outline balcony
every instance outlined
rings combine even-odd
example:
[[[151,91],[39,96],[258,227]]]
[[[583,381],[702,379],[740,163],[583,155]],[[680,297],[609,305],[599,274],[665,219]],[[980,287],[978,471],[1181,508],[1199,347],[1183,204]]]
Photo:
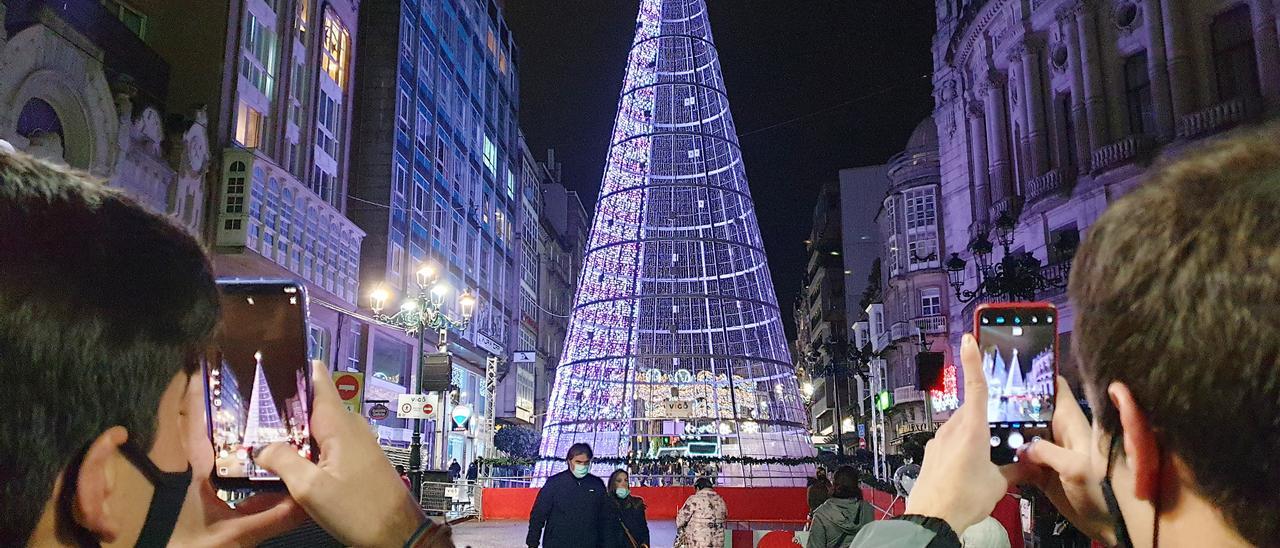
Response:
[[[890,325],[890,340],[895,342],[914,336],[914,331],[911,326],[912,325],[906,322],[900,321]]]
[[[1045,265],[1040,268],[1040,275],[1047,280],[1066,280],[1069,275],[1071,265],[1070,261],[1061,261],[1056,263]],[[1061,295],[1066,292],[1066,288],[1050,286],[1036,293],[1037,299],[1047,300]]]
[[[1206,109],[1183,116],[1176,124],[1176,137],[1184,139],[1189,139],[1221,131],[1237,125],[1247,117],[1247,104],[1244,98],[1236,98],[1217,104]]]
[[[1065,193],[1068,189],[1064,176],[1060,170],[1054,169],[1040,176],[1031,179],[1023,183],[1024,193],[1028,202],[1034,203],[1046,197]]]
[[[918,329],[922,332],[929,335],[938,334],[945,334],[947,331],[947,323],[945,315],[934,315],[914,318],[913,322]]]
[[[1133,161],[1141,154],[1150,149],[1153,144],[1151,137],[1144,135],[1130,135],[1114,143],[1100,147],[1093,152],[1091,158],[1091,164],[1095,173],[1105,171]]]
[[[915,388],[914,386],[902,386],[894,389],[894,401],[895,405],[920,401],[924,401],[924,392]]]
[[[989,219],[998,219],[1002,213],[1007,212],[1012,219],[1017,219],[1021,212],[1024,202],[1023,196],[1010,196],[1002,199],[991,204],[989,211]]]

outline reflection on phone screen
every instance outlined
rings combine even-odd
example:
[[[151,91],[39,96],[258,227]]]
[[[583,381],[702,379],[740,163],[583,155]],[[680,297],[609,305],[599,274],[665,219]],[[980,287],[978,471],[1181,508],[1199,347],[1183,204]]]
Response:
[[[308,379],[303,298],[296,292],[287,292],[287,287],[275,286],[275,291],[255,291],[250,294],[232,285],[223,286],[222,304],[223,322],[209,356],[208,373],[211,432],[215,455],[215,474],[225,478],[246,478],[254,480],[276,480],[275,475],[256,465],[253,459],[253,449],[277,442],[287,442],[298,448],[301,455],[309,459],[311,451],[308,415]]]
[[[988,422],[994,424],[1031,426],[1051,421],[1053,412],[1055,384],[1055,327],[1043,311],[1035,314],[994,313],[983,317],[979,338],[982,354],[982,368],[988,384]],[[1032,317],[1037,318],[1035,323],[1030,322]]]

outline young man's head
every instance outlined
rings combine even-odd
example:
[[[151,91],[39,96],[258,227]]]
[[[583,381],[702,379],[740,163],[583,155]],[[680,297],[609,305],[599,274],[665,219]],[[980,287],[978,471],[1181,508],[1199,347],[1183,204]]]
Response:
[[[859,485],[858,473],[852,466],[842,465],[837,469],[832,478],[832,497],[862,500],[862,494]]]
[[[1071,270],[1070,291],[1075,308],[1073,341],[1095,416],[1095,468],[1107,466],[1109,452],[1113,453],[1111,479],[1128,530],[1137,545],[1149,545],[1157,519],[1169,530],[1180,517],[1224,524],[1252,544],[1270,544],[1280,537],[1280,325],[1280,135],[1273,131],[1226,140],[1154,170],[1142,187],[1113,204],[1090,229]]]
[[[61,543],[112,541],[132,543],[144,523],[156,480],[148,480],[143,471],[152,463],[164,472],[188,471],[181,416],[188,374],[194,371],[196,353],[215,326],[218,315],[217,293],[207,260],[195,239],[101,184],[19,154],[0,152],[0,379],[0,401],[6,402],[0,425],[0,538],[18,542]]]

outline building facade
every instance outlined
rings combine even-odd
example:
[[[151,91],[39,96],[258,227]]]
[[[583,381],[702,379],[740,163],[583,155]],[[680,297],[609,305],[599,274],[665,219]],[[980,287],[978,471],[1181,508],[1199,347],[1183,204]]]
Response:
[[[541,428],[545,423],[545,418],[557,370],[565,349],[572,299],[581,275],[590,219],[577,192],[569,190],[562,182],[562,173],[553,151],[548,151],[547,160],[540,165],[548,176],[539,190],[544,207],[540,222],[541,233],[539,261],[537,267],[540,273],[537,348],[543,359],[543,366],[535,370],[535,401],[536,427]]]
[[[935,96],[941,177],[942,231],[948,235],[942,256],[955,255],[968,261],[963,288],[973,289],[979,277],[969,242],[982,234],[997,242],[992,225],[1004,214],[1016,220],[1007,252],[1027,252],[1040,261],[1042,275],[1064,280],[1076,242],[1111,201],[1135,188],[1150,163],[1234,127],[1272,118],[1280,105],[1280,43],[1277,39],[1277,5],[1263,0],[1208,0],[1190,3],[1171,0],[940,0],[937,4],[938,30],[933,43]],[[1061,371],[1074,385],[1079,377],[1069,349],[1074,314],[1062,288],[1050,288],[1035,295],[1060,307]],[[950,291],[950,348],[955,352],[981,298],[965,303]],[[997,244],[989,262],[998,263],[1006,250]]]
[[[842,233],[842,185],[834,182],[823,185],[814,208],[811,231],[805,244],[808,256],[802,290],[795,304],[794,313],[797,329],[795,352],[811,385],[810,425],[814,442],[820,444],[835,443],[838,429],[841,440],[856,439],[854,427],[858,405],[858,382],[852,374],[832,374],[827,365],[834,361],[846,360],[849,335],[846,298],[847,294]]]
[[[445,300],[447,314],[458,316],[457,295],[467,289],[479,299],[475,315],[466,331],[450,336],[453,388],[446,410],[468,409],[473,418],[448,433],[445,464],[452,458],[464,463],[488,454],[494,426],[486,421],[492,404],[485,380],[491,357],[509,363],[518,304],[515,278],[520,244],[514,234],[522,199],[518,187],[523,162],[517,126],[518,89],[515,44],[495,1],[365,0],[360,8],[360,61],[356,76],[357,100],[350,190],[353,221],[369,234],[361,253],[360,295],[370,295],[376,288],[390,291],[393,303],[416,290],[415,273],[424,265],[435,265],[452,291]],[[375,372],[369,386],[388,397],[415,390],[416,349],[403,338],[387,335],[372,339]],[[382,422],[400,429],[410,426],[390,417]],[[430,333],[428,343],[436,345],[436,334]]]
[[[885,390],[892,393],[892,407],[885,412],[886,448],[888,453],[900,453],[903,437],[915,432],[932,431],[954,406],[954,399],[938,393],[928,394],[918,388],[917,354],[924,350],[947,353],[947,323],[950,286],[940,257],[945,240],[939,212],[941,178],[939,172],[937,134],[933,119],[923,120],[911,135],[904,151],[890,159],[888,173],[889,186],[876,219],[885,245],[881,254],[884,280],[878,304],[884,320],[871,336],[877,339],[875,346],[883,350],[886,378]],[[951,395],[955,393],[955,370],[949,355],[943,359],[950,369]]]
[[[86,171],[121,190],[156,213],[164,214],[197,237],[204,227],[205,199],[205,176],[210,167],[208,120],[206,110],[170,108],[170,65],[149,42],[142,16],[113,3],[105,4],[96,0],[0,3],[0,138],[27,152],[50,161]]]

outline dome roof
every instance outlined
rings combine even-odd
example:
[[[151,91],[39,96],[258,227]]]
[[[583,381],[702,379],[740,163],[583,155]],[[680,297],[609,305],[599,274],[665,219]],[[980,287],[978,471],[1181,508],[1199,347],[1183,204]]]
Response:
[[[910,137],[905,148],[906,151],[914,151],[924,149],[931,149],[935,150],[939,148],[939,144],[935,122],[932,116],[928,116],[917,125]]]

